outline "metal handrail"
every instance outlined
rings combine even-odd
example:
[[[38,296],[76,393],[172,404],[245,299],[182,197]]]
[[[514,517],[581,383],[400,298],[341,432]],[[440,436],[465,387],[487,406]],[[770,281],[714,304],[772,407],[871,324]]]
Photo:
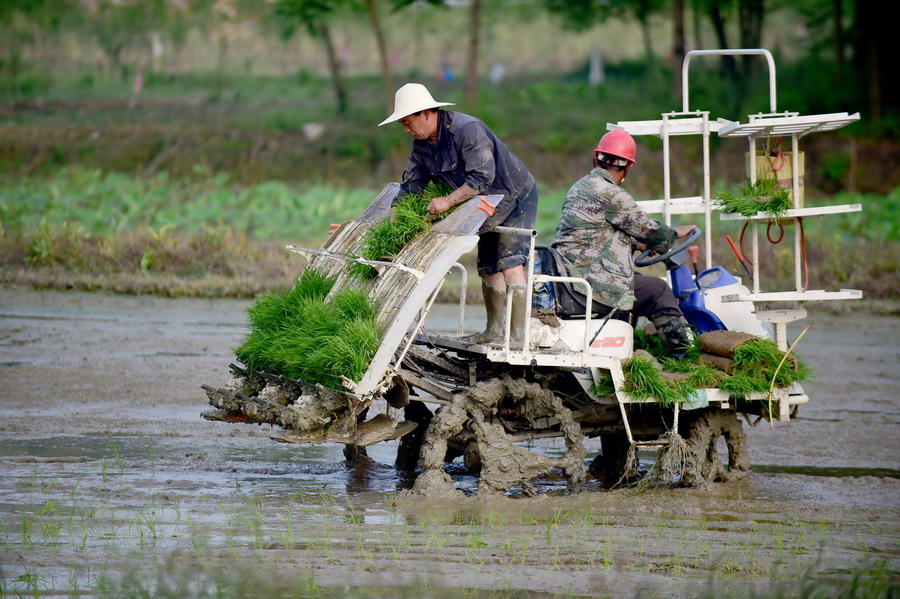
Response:
[[[705,56],[716,55],[720,56],[729,55],[761,55],[765,57],[768,65],[769,73],[769,82],[770,112],[775,114],[776,110],[775,63],[770,51],[764,49],[717,49],[713,50],[693,50],[688,52],[685,56],[682,68],[682,74],[683,112],[689,112],[688,89],[688,70],[692,56]]]

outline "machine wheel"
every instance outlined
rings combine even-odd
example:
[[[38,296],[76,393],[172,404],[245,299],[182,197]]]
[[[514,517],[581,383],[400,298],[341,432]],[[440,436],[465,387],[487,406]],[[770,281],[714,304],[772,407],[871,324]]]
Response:
[[[626,435],[623,431],[613,433],[600,433],[601,451],[591,462],[589,470],[594,477],[602,478],[607,484],[612,485],[622,482],[628,482],[625,478],[625,468],[630,444]]]
[[[400,438],[397,454],[395,461],[395,466],[398,470],[409,471],[414,471],[417,467],[420,452],[424,436],[432,418],[433,414],[423,402],[417,401],[410,401],[404,408],[404,419],[418,423],[416,429]]]
[[[713,482],[734,480],[745,476],[749,468],[749,459],[746,436],[735,412],[725,410],[708,408],[697,414],[686,423],[684,437],[687,446],[685,465],[682,477],[682,484],[691,487],[705,486]]]
[[[502,377],[482,381],[455,395],[452,403],[441,407],[434,416],[424,438],[420,456],[422,471],[416,480],[412,491],[425,495],[443,495],[456,493],[449,475],[442,469],[451,441],[466,430],[474,436],[463,445],[465,465],[473,469],[480,464],[478,495],[503,493],[519,483],[526,494],[532,491],[530,480],[550,473],[555,467],[564,471],[570,493],[579,490],[586,476],[585,453],[580,425],[559,398],[539,384],[508,377]],[[520,407],[527,405],[531,417],[554,416],[560,423],[560,435],[565,440],[567,451],[563,457],[552,458],[535,453],[517,445],[513,438],[509,436],[504,425],[491,419],[498,405],[505,400]]]
[[[480,473],[482,467],[481,458],[479,451],[478,444],[476,441],[472,441],[467,445],[463,455],[463,461],[468,470],[474,474]]]

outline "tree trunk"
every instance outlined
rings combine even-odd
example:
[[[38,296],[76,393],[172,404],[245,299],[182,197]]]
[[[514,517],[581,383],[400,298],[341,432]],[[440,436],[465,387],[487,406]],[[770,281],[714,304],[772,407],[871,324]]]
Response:
[[[330,28],[323,23],[318,30],[325,44],[329,68],[331,74],[332,84],[337,104],[337,108],[338,114],[345,115],[347,108],[347,103],[346,96],[340,71],[340,63],[331,36]]]
[[[720,49],[728,49],[729,47],[725,26],[725,20],[723,15],[717,2],[713,2],[710,8],[710,18],[714,28]],[[722,56],[722,63],[724,74],[733,81],[739,80],[735,61],[733,56]]]
[[[684,0],[673,0],[673,43],[672,54],[673,58],[672,63],[673,79],[672,84],[673,98],[677,100],[682,97],[682,85],[681,73],[685,55],[685,45]]]
[[[652,38],[649,20],[650,20],[651,10],[649,0],[637,0],[635,3],[634,14],[640,25],[642,33],[642,39],[645,53],[648,63],[653,61],[654,57],[652,45]]]
[[[887,25],[889,19],[884,19],[874,2],[867,0],[856,0],[855,5],[855,13],[854,36],[855,40],[854,57],[854,69],[859,79],[856,87],[861,91],[865,89],[865,96],[860,92],[860,100],[868,103],[868,110],[867,121],[874,122],[880,120],[882,116],[882,95],[880,69],[878,50],[878,35],[883,27],[878,23],[883,22]]]
[[[703,42],[701,22],[701,12],[696,2],[692,2],[692,17],[694,33],[694,39],[695,49],[706,49]]]
[[[122,63],[121,54],[123,49],[122,47],[118,47],[111,50],[109,54],[112,64],[113,77],[117,77],[118,81],[123,81],[125,78],[124,66]]]
[[[764,11],[763,0],[740,0],[739,5],[740,33],[741,48],[759,48],[761,44],[761,37],[764,18]],[[761,64],[758,56],[749,56],[743,56],[743,66],[742,70],[746,78],[754,79],[759,75]]]
[[[640,19],[640,22],[645,53],[647,61],[652,62],[654,58],[652,44],[652,38],[650,28],[649,19],[645,17]]]
[[[470,32],[467,62],[467,69],[465,91],[466,102],[470,107],[476,103],[477,93],[478,61],[479,48],[480,26],[481,0],[472,0],[470,18]]]
[[[216,72],[214,82],[214,86],[216,94],[220,94],[224,88],[225,65],[228,47],[227,38],[223,33],[219,40],[216,68]]]
[[[375,36],[379,55],[386,97],[386,104],[387,114],[393,111],[394,85],[383,32],[380,23],[376,0],[367,0],[368,8],[371,22]]]
[[[834,34],[835,70],[835,87],[840,90],[842,86],[843,72],[845,68],[844,51],[844,39],[842,22],[843,20],[843,12],[842,10],[843,0],[833,0],[834,16],[833,15]]]

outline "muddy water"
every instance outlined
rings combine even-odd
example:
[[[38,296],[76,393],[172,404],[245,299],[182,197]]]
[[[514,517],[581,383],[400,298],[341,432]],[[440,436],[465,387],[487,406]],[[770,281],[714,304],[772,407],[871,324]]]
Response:
[[[241,596],[243,587],[324,596],[442,596],[519,591],[522,595],[649,596],[787,595],[811,584],[831,595],[847,588],[854,576],[878,597],[897,590],[900,566],[900,319],[862,314],[837,317],[816,314],[798,350],[819,374],[796,421],[747,427],[753,463],[749,479],[703,491],[663,486],[643,491],[607,491],[601,481],[591,480],[577,498],[561,496],[564,480],[541,480],[539,498],[415,500],[403,493],[414,481],[392,469],[395,443],[369,447],[370,461],[346,469],[339,445],[279,445],[269,438],[281,429],[209,422],[199,418],[207,403],[200,384],[224,384],[232,348],[242,340],[246,301],[192,300],[0,290],[0,584],[5,593],[117,596],[129,585],[167,596],[200,596],[213,586]],[[477,482],[459,469],[450,469],[456,487],[471,493]],[[452,307],[442,306],[434,329],[455,330]],[[558,455],[565,447],[550,441],[531,446],[535,452]],[[480,310],[473,306],[466,318],[468,331],[479,326]],[[589,456],[598,449],[595,441],[587,441]]]

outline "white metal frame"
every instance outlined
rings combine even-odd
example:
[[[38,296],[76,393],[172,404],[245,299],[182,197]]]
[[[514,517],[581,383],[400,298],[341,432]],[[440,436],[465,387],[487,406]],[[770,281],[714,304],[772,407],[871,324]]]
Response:
[[[721,209],[712,199],[710,186],[709,139],[714,132],[721,138],[744,137],[748,139],[750,156],[755,160],[757,141],[774,137],[791,137],[792,183],[793,198],[800,198],[799,151],[799,138],[814,132],[831,131],[859,120],[859,114],[837,113],[801,116],[797,113],[777,112],[776,75],[774,59],[769,51],[764,49],[715,49],[688,51],[682,66],[682,111],[662,114],[661,120],[643,121],[625,121],[607,125],[607,129],[621,128],[634,135],[655,135],[663,140],[664,195],[662,199],[637,202],[648,213],[663,215],[665,224],[670,224],[672,214],[704,214],[706,269],[712,266],[712,213]],[[710,120],[708,112],[690,109],[689,94],[689,69],[693,57],[740,55],[761,56],[767,61],[769,75],[769,112],[749,115],[747,124],[724,119]],[[759,256],[759,224],[772,218],[765,212],[749,217],[751,232],[751,260],[753,264],[753,288],[749,294],[727,296],[728,301],[780,302],[785,301],[816,301],[858,299],[863,296],[859,290],[843,289],[836,291],[810,290],[805,288],[802,278],[802,240],[799,226],[794,226],[794,290],[764,293],[760,287]],[[703,149],[702,179],[704,192],[698,197],[673,198],[671,193],[670,154],[670,137],[700,135]],[[795,225],[805,218],[861,211],[860,203],[806,208],[798,206],[788,211],[782,220],[791,220]],[[741,220],[747,217],[720,213],[720,221]],[[751,159],[748,176],[753,183],[756,178],[755,163]]]

